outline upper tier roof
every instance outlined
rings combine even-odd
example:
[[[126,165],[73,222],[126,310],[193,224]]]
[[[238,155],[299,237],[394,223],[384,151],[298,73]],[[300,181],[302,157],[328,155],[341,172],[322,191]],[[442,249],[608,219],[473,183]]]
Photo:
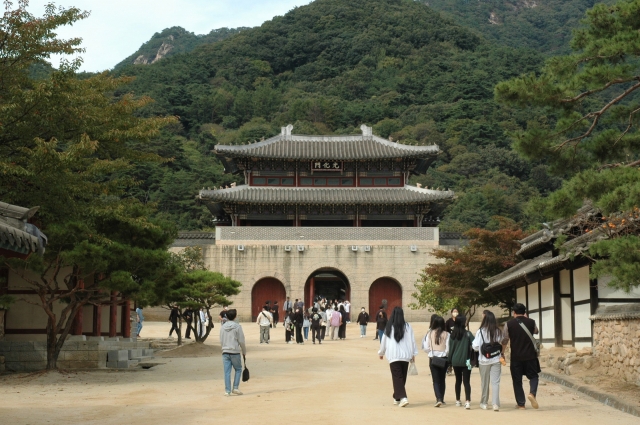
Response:
[[[269,187],[241,185],[233,188],[214,190],[201,190],[199,196],[202,200],[218,202],[258,204],[337,204],[367,205],[376,204],[423,204],[433,201],[452,200],[455,194],[451,191],[444,191],[425,189],[407,185],[403,187],[365,188],[361,187],[353,188],[312,188],[290,187]]]
[[[232,158],[245,157],[279,159],[316,160],[352,160],[375,159],[404,158],[425,158],[437,156],[440,152],[438,145],[424,146],[412,146],[395,143],[373,135],[371,127],[361,126],[363,135],[315,136],[290,134],[294,126],[290,125],[282,128],[281,134],[260,142],[244,145],[215,145],[215,151],[220,155]]]

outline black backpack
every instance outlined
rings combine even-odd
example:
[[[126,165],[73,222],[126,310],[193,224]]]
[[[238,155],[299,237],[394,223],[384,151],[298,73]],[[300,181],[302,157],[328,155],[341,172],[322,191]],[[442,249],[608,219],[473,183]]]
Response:
[[[483,343],[480,347],[480,352],[482,356],[488,359],[494,358],[500,356],[502,351],[502,345],[498,342],[485,342],[482,330],[480,333]]]

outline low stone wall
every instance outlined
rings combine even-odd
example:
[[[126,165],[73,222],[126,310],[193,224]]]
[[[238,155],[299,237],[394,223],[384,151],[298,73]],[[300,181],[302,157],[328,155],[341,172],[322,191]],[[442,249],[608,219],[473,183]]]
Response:
[[[626,304],[624,305],[608,306],[599,308],[591,318],[593,322],[594,346],[594,354],[599,360],[606,374],[618,377],[624,381],[640,386],[640,304]]]
[[[90,337],[71,337],[65,342],[58,358],[57,366],[62,369],[94,369],[107,367],[107,353],[112,350],[135,349],[149,349],[149,342],[138,342],[133,338],[118,338]],[[28,372],[46,369],[46,361],[47,355],[45,342],[37,341],[0,341],[0,357],[4,357],[4,366],[7,372]]]

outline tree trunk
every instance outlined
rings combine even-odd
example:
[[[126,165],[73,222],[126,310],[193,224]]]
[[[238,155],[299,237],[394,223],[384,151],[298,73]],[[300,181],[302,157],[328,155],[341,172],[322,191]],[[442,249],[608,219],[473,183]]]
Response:
[[[180,315],[178,319],[178,332],[177,345],[180,346],[182,345],[182,321],[181,316],[182,318],[182,313],[179,309],[179,313]]]
[[[51,324],[51,320],[48,320],[47,331],[47,359],[46,370],[53,370],[57,369],[57,361],[60,351],[57,347],[57,336],[55,330],[55,324]]]

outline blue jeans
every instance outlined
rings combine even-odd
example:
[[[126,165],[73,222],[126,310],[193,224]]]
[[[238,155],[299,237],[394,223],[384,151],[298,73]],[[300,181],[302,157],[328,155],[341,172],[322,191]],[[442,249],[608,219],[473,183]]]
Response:
[[[360,325],[361,335],[366,336],[366,333],[367,325]]]
[[[381,343],[381,341],[384,334],[384,330],[377,330],[378,339],[379,339]]]
[[[138,322],[137,325],[137,331],[136,336],[140,335],[141,330],[143,327],[143,322]]]
[[[241,355],[237,354],[223,353],[222,357],[224,369],[225,391],[227,393],[231,392],[231,371],[232,365],[235,372],[233,385],[233,389],[238,389],[241,378],[242,370],[242,366]]]
[[[303,327],[304,337],[305,340],[308,340],[309,331],[309,327]]]

